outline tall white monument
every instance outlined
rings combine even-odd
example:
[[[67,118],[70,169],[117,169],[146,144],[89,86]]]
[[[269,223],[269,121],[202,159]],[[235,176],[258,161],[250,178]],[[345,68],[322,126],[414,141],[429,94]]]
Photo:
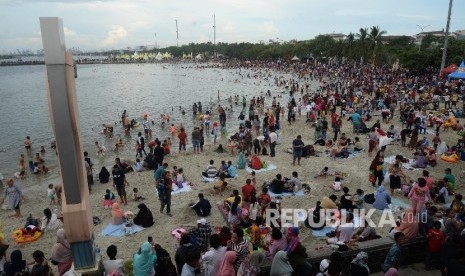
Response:
[[[71,53],[66,51],[62,19],[55,17],[41,17],[40,22],[46,69],[46,82],[48,93],[50,117],[56,140],[63,187],[62,207],[64,222],[64,226],[72,251],[74,268],[78,270],[96,267],[93,233],[93,223],[89,199],[89,195],[80,134],[79,115],[76,96],[74,62]]]

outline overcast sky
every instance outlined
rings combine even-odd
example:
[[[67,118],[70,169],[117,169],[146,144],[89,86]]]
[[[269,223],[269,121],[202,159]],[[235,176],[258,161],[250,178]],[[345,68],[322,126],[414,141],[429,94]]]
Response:
[[[427,26],[424,31],[440,30],[445,27],[449,0],[100,0],[0,0],[0,53],[23,49],[37,50],[42,48],[40,33],[39,16],[56,16],[62,18],[65,30],[67,47],[88,50],[117,49],[142,45],[157,45],[161,47],[176,45],[176,31],[175,20],[178,19],[179,37],[179,44],[213,41],[213,14],[216,14],[216,40],[222,42],[256,42],[277,39],[286,41],[294,39],[301,40],[312,38],[319,34],[357,32],[362,27],[377,25],[391,35],[412,35],[421,31],[417,25]],[[455,0],[452,13],[451,30],[465,29],[465,0]]]

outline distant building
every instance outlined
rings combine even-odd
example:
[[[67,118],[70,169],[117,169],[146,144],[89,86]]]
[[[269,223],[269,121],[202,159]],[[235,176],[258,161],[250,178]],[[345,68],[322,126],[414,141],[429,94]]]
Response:
[[[465,30],[458,30],[454,32],[454,33],[456,37],[456,39],[461,40],[465,40]]]
[[[414,36],[415,40],[415,44],[420,45],[423,39],[424,38],[428,36],[439,37],[445,37],[446,34],[443,28],[442,30],[438,31],[436,31],[422,32],[415,35]],[[449,35],[449,37],[456,37],[456,34],[452,32],[450,32]]]
[[[342,41],[346,39],[347,37],[347,35],[340,33],[333,33],[329,34],[324,34],[324,36],[328,36],[332,38],[333,40],[338,41]]]

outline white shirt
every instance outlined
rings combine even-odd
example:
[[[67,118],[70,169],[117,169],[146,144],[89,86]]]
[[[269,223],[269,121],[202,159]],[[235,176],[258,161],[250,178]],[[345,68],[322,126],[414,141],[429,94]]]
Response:
[[[276,133],[275,132],[271,132],[269,135],[270,143],[274,143],[276,142],[278,138]]]
[[[52,231],[56,230],[63,227],[62,221],[58,219],[56,214],[52,213],[51,219],[50,220],[47,225],[47,219],[44,215],[41,220],[41,230]]]
[[[219,269],[221,265],[222,259],[223,259],[227,249],[223,246],[221,246],[217,249],[211,248],[202,256],[201,261],[202,264],[204,269],[204,275],[207,276],[216,276]]]
[[[106,275],[112,272],[116,272],[115,271],[121,274],[122,275],[124,275],[123,271],[124,263],[123,259],[117,259],[115,260],[105,260],[102,262],[104,267],[105,275]]]
[[[341,225],[338,227],[340,232],[339,239],[338,241],[341,242],[349,242],[353,234],[354,229],[354,225],[351,221],[351,223],[345,223]]]

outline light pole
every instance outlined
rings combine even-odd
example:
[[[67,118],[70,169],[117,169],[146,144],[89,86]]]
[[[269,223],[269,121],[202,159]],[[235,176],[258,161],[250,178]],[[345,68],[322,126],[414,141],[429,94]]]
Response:
[[[419,24],[415,24],[421,29],[420,35],[423,33],[424,29],[425,29],[431,25],[427,25],[423,26]],[[420,51],[423,38],[422,39],[419,44],[419,53]]]

